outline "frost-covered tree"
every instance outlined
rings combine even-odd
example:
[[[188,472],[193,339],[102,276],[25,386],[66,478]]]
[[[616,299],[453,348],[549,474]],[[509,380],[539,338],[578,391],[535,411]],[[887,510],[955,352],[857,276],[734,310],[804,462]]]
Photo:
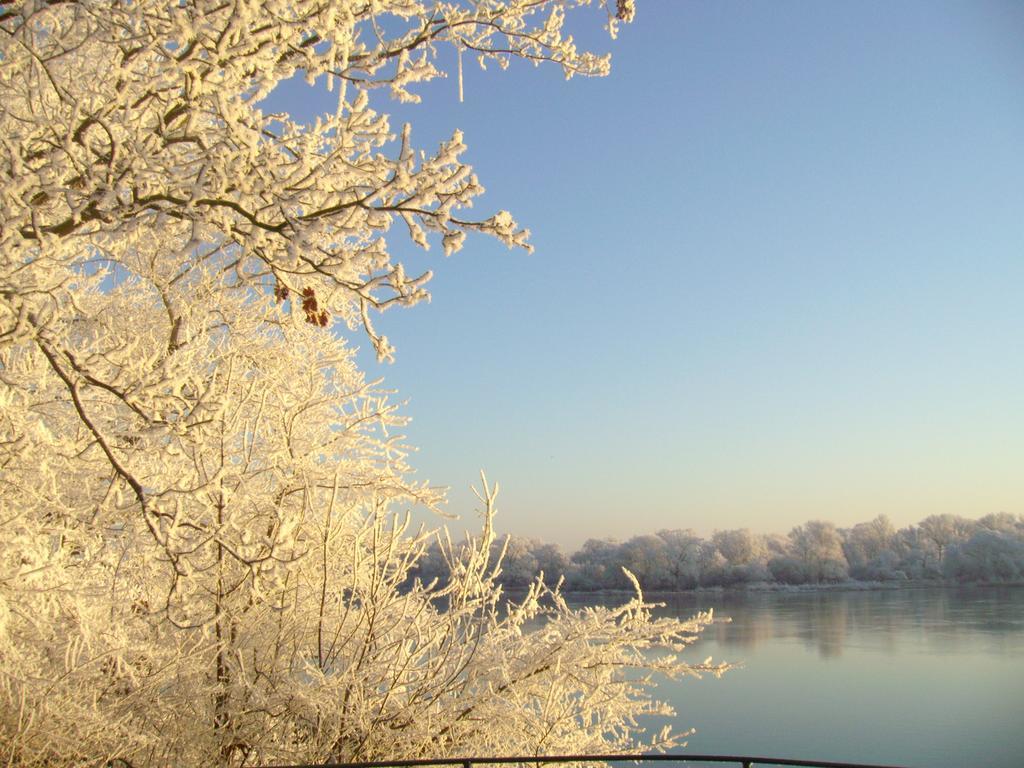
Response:
[[[671,589],[674,585],[671,578],[669,550],[664,541],[657,535],[640,535],[631,538],[620,546],[618,556],[620,562],[633,573],[647,589]]]
[[[496,560],[500,558],[502,565],[502,572],[500,579],[503,586],[514,588],[522,588],[527,587],[534,581],[539,570],[539,565],[536,558],[533,554],[530,540],[522,537],[514,536],[506,536],[496,540],[492,546],[492,555]]]
[[[945,563],[945,574],[961,582],[985,582],[1018,581],[1024,573],[1024,540],[1008,532],[980,526],[971,538],[964,542],[951,545]]]
[[[626,585],[621,571],[622,561],[619,553],[621,545],[618,541],[607,539],[589,539],[570,557],[574,567],[572,571],[570,584],[575,588],[587,590],[592,589],[620,588]]]
[[[941,569],[944,564],[946,552],[950,546],[966,540],[972,534],[974,526],[972,522],[959,516],[948,514],[928,516],[919,523],[918,527],[921,538],[929,545],[935,557],[936,568]]]
[[[712,541],[716,549],[728,563],[720,571],[720,579],[727,584],[770,580],[770,573],[767,567],[767,548],[763,536],[752,533],[748,528],[714,532]]]
[[[712,538],[714,545],[731,566],[741,566],[759,562],[764,559],[766,550],[763,538],[744,528],[732,530],[716,531]]]
[[[981,518],[977,521],[977,528],[1003,533],[1020,538],[1024,538],[1024,517],[1005,512],[999,512],[986,515]]]
[[[817,520],[810,521],[791,530],[789,536],[793,555],[807,581],[817,583],[823,581],[840,581],[848,576],[848,567],[842,547],[842,541],[836,526],[830,522]],[[783,562],[772,566],[772,572],[777,574],[788,571],[789,565]],[[781,581],[794,581],[793,577],[788,573]]]
[[[557,545],[544,543],[538,539],[515,536],[500,537],[494,544],[494,556],[501,558],[502,570],[499,581],[504,587],[521,588],[527,586],[541,575],[549,583],[556,583],[565,576],[568,569],[568,559]]]
[[[569,559],[558,545],[531,539],[532,547],[532,553],[537,562],[538,568],[548,581],[555,582],[567,575],[569,570]]]
[[[870,522],[857,524],[852,529],[842,532],[843,540],[842,547],[853,578],[868,580],[889,580],[905,578],[905,574],[895,568],[899,558],[894,548],[896,541],[896,531],[888,517],[884,515],[879,515]]]
[[[439,75],[437,54],[444,45],[502,66],[513,58],[554,62],[567,74],[604,74],[608,60],[577,49],[563,28],[568,10],[586,0],[235,2],[30,2],[0,3],[0,753],[7,765],[246,765],[501,752],[618,750],[642,745],[635,716],[661,710],[640,667],[677,675],[707,669],[644,653],[652,644],[680,648],[710,619],[654,620],[640,597],[621,608],[571,612],[559,594],[536,582],[520,604],[502,606],[491,526],[494,493],[484,485],[482,534],[460,549],[439,538],[446,579],[416,579],[415,568],[432,535],[411,531],[401,509],[439,500],[436,490],[411,480],[396,407],[358,371],[340,333],[362,327],[383,359],[393,350],[373,325],[372,312],[425,299],[429,271],[415,274],[389,256],[392,224],[425,248],[434,240],[453,253],[473,231],[525,246],[527,233],[505,212],[474,220],[463,213],[482,189],[466,164],[459,132],[430,154],[415,149],[409,127],[394,132],[371,92],[415,100],[415,86]],[[334,113],[307,125],[260,109],[262,99],[295,74],[327,82],[336,96]],[[610,31],[633,14],[631,1],[604,6]],[[647,744],[671,744],[671,736],[654,735]]]
[[[658,530],[658,535],[665,543],[667,549],[668,567],[673,586],[679,589],[687,589],[700,586],[704,568],[707,563],[708,545],[691,530]]]

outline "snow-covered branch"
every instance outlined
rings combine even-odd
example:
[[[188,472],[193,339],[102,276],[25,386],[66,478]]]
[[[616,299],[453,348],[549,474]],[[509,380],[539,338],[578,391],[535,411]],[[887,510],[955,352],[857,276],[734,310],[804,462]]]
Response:
[[[567,11],[587,0],[498,0],[455,2],[396,0],[121,2],[0,2],[0,755],[9,765],[253,765],[548,749],[581,752],[637,748],[644,742],[638,715],[665,710],[651,697],[651,670],[673,675],[701,671],[651,649],[683,647],[711,619],[655,620],[640,596],[622,608],[571,612],[556,589],[537,581],[521,603],[504,602],[491,522],[496,489],[482,488],[483,533],[466,549],[446,548],[446,578],[425,583],[415,571],[435,534],[411,530],[405,508],[436,506],[442,492],[412,478],[400,429],[405,422],[386,392],[362,376],[340,331],[363,327],[382,358],[392,353],[371,313],[426,299],[430,270],[411,270],[390,256],[391,224],[419,245],[457,252],[471,231],[527,248],[527,232],[504,210],[475,220],[466,213],[483,188],[462,158],[466,146],[459,131],[431,153],[415,149],[409,126],[396,133],[368,95],[378,87],[397,99],[415,98],[416,86],[439,76],[437,51],[448,44],[503,65],[513,58],[552,62],[568,74],[604,74],[608,60],[579,50],[563,29]],[[296,74],[328,80],[337,93],[336,113],[307,124],[261,110],[263,98]],[[601,3],[611,31],[631,14],[632,3]],[[664,734],[646,742],[658,747],[674,743]]]

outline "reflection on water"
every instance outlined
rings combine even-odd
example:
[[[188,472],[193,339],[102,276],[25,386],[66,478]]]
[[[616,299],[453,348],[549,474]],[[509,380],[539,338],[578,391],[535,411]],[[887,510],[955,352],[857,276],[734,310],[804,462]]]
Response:
[[[733,621],[714,625],[691,651],[694,661],[708,656],[744,665],[719,681],[665,682],[659,693],[676,707],[675,729],[698,728],[688,747],[695,752],[741,753],[952,768],[962,766],[1013,768],[1024,766],[1024,587],[909,589],[905,590],[689,594],[656,597],[667,604],[660,611],[684,617],[713,607],[717,616],[729,616]]]
[[[995,653],[1020,649],[1024,627],[1024,589],[1017,587],[966,587],[945,589],[908,588],[899,590],[736,593],[661,596],[655,599],[666,604],[662,612],[682,616],[713,607],[717,616],[732,618],[731,623],[716,624],[708,633],[724,648],[754,649],[766,642],[783,638],[798,638],[824,658],[840,656],[847,645],[866,646],[881,652],[938,650],[946,653],[963,644],[973,649],[990,645]]]

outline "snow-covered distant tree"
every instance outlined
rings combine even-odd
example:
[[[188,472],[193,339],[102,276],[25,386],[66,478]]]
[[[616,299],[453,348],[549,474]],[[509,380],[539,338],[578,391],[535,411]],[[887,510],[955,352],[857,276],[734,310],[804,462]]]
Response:
[[[763,536],[753,533],[747,528],[715,532],[711,540],[717,552],[726,560],[726,564],[719,568],[719,578],[723,583],[729,584],[770,580],[771,576],[767,566],[767,548]]]
[[[1024,517],[1005,512],[999,512],[986,515],[976,521],[978,529],[984,529],[1021,537],[1024,537]]]
[[[941,569],[944,564],[946,552],[951,545],[964,541],[973,533],[974,523],[962,517],[950,514],[930,515],[917,524],[922,539],[930,545],[935,557],[936,568]]]
[[[766,552],[763,538],[744,528],[732,530],[717,531],[713,534],[712,541],[717,549],[731,566],[743,566],[758,562],[764,559]]]
[[[669,550],[665,543],[659,536],[649,534],[632,537],[620,546],[618,555],[619,562],[635,574],[645,588],[654,590],[671,589],[675,586],[672,579],[670,568],[671,564]]]
[[[551,584],[566,576],[569,570],[569,559],[557,544],[547,543],[537,540],[532,540],[532,553],[537,562],[538,569]]]
[[[571,586],[582,590],[597,589],[610,589],[621,588],[625,583],[621,570],[620,543],[609,539],[588,539],[571,557],[574,568],[571,574]]]
[[[707,560],[708,545],[691,530],[658,530],[657,535],[665,542],[668,560],[668,567],[673,586],[678,589],[687,589],[700,586],[703,568]]]
[[[887,580],[905,578],[905,574],[895,569],[899,557],[894,548],[896,541],[896,531],[888,517],[884,515],[879,515],[871,521],[858,524],[843,533],[842,547],[853,578],[869,580]]]
[[[531,550],[531,541],[523,537],[515,536],[507,536],[496,539],[492,547],[492,556],[496,559],[501,558],[502,572],[500,579],[503,586],[513,588],[522,588],[527,587],[535,580],[539,570],[539,565]]]
[[[972,537],[964,542],[951,544],[945,563],[945,574],[961,582],[983,582],[1018,581],[1024,573],[1024,540],[1010,533],[986,527],[979,527]]]
[[[840,581],[848,576],[848,567],[842,547],[842,541],[836,526],[831,522],[815,520],[796,527],[789,534],[793,555],[802,570],[806,581],[817,583],[823,581]],[[787,569],[780,564],[772,567],[773,574],[781,567],[780,573]],[[792,576],[788,576],[781,581],[793,581]]]
[[[542,575],[546,582],[553,584],[563,578],[568,570],[568,559],[557,545],[543,542],[538,539],[515,536],[499,537],[493,546],[494,557],[501,557],[502,569],[499,581],[504,587],[519,588],[525,587]]]
[[[409,127],[395,132],[367,95],[374,89],[414,100],[416,85],[437,76],[437,51],[446,44],[493,64],[519,58],[554,62],[568,74],[604,74],[608,60],[577,49],[563,29],[567,11],[585,0],[237,2],[33,2],[0,3],[0,754],[8,765],[242,765],[502,752],[621,750],[641,746],[636,715],[661,710],[638,666],[682,675],[699,670],[645,648],[686,645],[707,621],[654,620],[640,598],[621,608],[573,613],[557,594],[536,583],[519,605],[503,607],[492,550],[493,491],[483,487],[483,532],[465,548],[440,547],[448,578],[426,582],[411,575],[430,538],[409,530],[401,509],[438,501],[437,491],[410,479],[396,407],[357,370],[340,332],[362,327],[383,359],[392,353],[371,312],[424,299],[429,272],[417,274],[389,256],[390,226],[426,248],[432,240],[453,253],[474,230],[522,246],[528,236],[505,211],[474,220],[463,212],[483,189],[462,158],[461,133],[428,154],[416,150]],[[260,111],[264,97],[295,74],[325,78],[336,95],[336,113],[309,125]],[[633,14],[630,0],[604,6],[610,31]]]

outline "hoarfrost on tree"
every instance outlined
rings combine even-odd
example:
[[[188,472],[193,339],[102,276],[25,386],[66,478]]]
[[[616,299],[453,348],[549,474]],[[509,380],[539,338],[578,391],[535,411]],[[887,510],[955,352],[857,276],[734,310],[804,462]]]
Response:
[[[440,492],[411,478],[398,410],[378,384],[364,380],[339,332],[362,327],[383,359],[393,353],[370,313],[425,299],[430,272],[410,269],[389,255],[392,224],[424,248],[439,239],[446,254],[460,250],[469,231],[527,248],[527,234],[506,211],[475,219],[465,213],[483,188],[461,157],[466,147],[458,130],[432,154],[416,150],[409,125],[396,133],[368,96],[376,88],[399,100],[417,99],[414,87],[440,75],[436,55],[445,44],[503,66],[513,59],[554,62],[569,76],[605,74],[608,58],[581,51],[563,30],[567,11],[587,0],[455,2],[59,2],[0,3],[0,684],[0,750],[11,765],[231,765],[517,752],[622,750],[675,744],[670,733],[642,739],[636,716],[667,710],[651,698],[651,674],[719,673],[721,666],[684,664],[673,656],[711,619],[655,620],[640,596],[620,609],[569,610],[557,589],[535,582],[521,601],[504,606],[491,521],[495,491],[483,485],[483,532],[467,547],[442,546],[450,578],[425,584],[410,575],[434,534],[412,530],[400,509],[439,502]],[[338,101],[335,113],[306,125],[258,106],[274,88],[297,73],[332,84]],[[610,32],[633,15],[631,1],[604,7]]]

